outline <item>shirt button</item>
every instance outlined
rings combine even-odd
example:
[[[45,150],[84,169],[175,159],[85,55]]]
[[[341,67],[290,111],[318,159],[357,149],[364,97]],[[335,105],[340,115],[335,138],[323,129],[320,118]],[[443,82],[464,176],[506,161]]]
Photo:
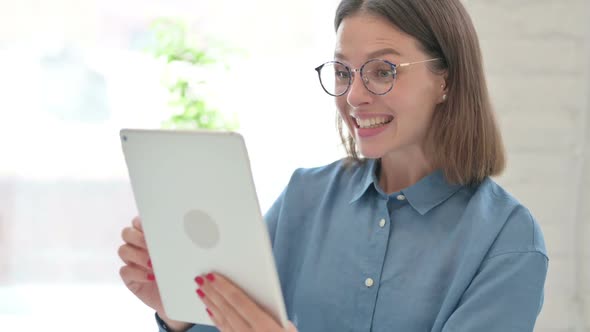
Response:
[[[386,224],[386,220],[385,219],[381,219],[379,223],[379,225],[382,229]]]
[[[373,279],[371,278],[367,278],[365,281],[365,285],[368,287],[372,287],[374,283]]]
[[[407,198],[403,195],[401,194],[397,196],[397,200],[400,201],[402,201],[406,199]]]

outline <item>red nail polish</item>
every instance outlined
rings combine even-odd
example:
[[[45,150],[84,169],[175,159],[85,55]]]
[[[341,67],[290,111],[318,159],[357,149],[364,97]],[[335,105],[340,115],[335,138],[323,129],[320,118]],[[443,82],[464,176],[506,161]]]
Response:
[[[155,281],[155,277],[153,273],[152,275],[151,273],[147,275],[147,279],[151,281]]]
[[[152,268],[152,264],[151,260],[152,259],[148,260],[147,264],[149,268]]]
[[[204,279],[202,277],[198,276],[195,278],[195,282],[200,286],[202,286],[204,283]]]
[[[200,298],[204,298],[205,296],[204,292],[203,292],[199,289],[197,289],[196,292]]]
[[[211,273],[210,273],[206,275],[206,278],[212,282],[216,279],[215,278],[213,274]]]
[[[211,311],[210,312],[209,308],[206,308],[207,313],[212,317],[213,317],[213,315]]]

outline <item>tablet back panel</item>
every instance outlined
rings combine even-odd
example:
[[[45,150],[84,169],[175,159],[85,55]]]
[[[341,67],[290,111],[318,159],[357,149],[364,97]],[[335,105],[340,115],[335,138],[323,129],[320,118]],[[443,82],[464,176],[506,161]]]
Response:
[[[120,132],[122,144],[137,207],[141,218],[154,271],[166,313],[172,319],[195,323],[213,325],[201,301],[195,292],[197,288],[194,278],[198,275],[215,271],[227,276],[251,295],[280,322],[286,323],[287,318],[267,229],[260,211],[247,153],[243,138],[239,134],[207,131],[172,131],[124,129]]]

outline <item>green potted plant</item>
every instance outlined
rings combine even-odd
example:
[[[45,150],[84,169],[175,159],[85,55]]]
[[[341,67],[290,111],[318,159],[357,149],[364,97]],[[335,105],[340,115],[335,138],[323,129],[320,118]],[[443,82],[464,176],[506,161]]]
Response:
[[[171,79],[166,80],[165,84],[170,94],[170,104],[176,112],[162,123],[163,128],[176,129],[202,129],[225,130],[238,130],[239,122],[235,113],[230,119],[217,109],[209,105],[202,95],[194,93],[207,83],[205,78],[201,78],[197,81],[193,78],[195,72],[204,72],[210,67],[221,62],[208,49],[198,47],[184,24],[178,20],[162,18],[154,21],[151,27],[154,37],[154,43],[150,50],[156,58],[164,60],[168,67],[176,66],[177,70]]]

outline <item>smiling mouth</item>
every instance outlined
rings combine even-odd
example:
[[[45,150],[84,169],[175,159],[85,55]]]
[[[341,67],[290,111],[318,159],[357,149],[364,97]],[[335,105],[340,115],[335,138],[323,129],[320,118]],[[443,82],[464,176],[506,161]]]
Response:
[[[357,128],[362,129],[376,128],[379,127],[386,125],[393,121],[394,117],[390,115],[386,115],[388,116],[377,116],[368,118],[360,119],[353,117],[352,117]]]

